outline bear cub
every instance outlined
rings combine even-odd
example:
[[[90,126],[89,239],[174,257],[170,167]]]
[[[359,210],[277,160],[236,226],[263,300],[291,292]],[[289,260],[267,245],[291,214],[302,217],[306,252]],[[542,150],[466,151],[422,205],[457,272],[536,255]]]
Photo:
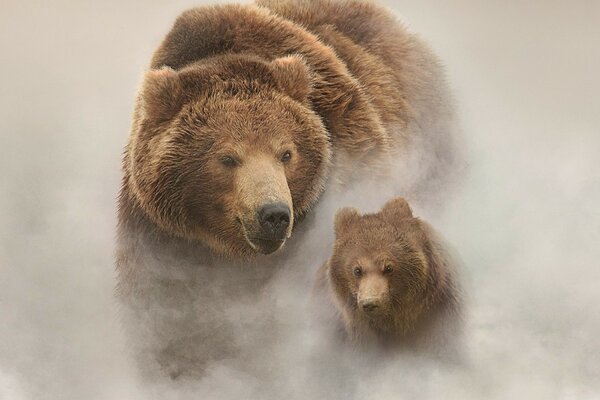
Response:
[[[386,349],[390,348],[421,352],[442,356],[456,354],[461,325],[460,296],[454,264],[434,230],[425,222],[413,216],[412,210],[404,199],[396,198],[386,203],[379,213],[361,215],[355,208],[344,208],[338,211],[335,217],[335,241],[330,259],[320,268],[317,279],[317,290],[328,294],[334,305],[339,322],[343,322],[347,339],[356,344]]]

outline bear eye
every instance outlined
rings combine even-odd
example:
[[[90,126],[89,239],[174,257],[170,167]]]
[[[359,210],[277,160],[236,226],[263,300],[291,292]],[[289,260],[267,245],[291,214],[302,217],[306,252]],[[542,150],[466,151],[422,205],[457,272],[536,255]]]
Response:
[[[389,263],[387,266],[386,264],[383,270],[383,273],[386,274],[388,274],[392,272],[393,270],[392,266]]]
[[[291,159],[291,155],[292,156],[290,151],[286,151],[281,157],[281,161],[285,163],[286,162],[287,162]]]
[[[238,165],[238,163],[233,157],[229,156],[225,156],[221,158],[221,163],[227,167],[234,167]]]
[[[362,276],[362,269],[359,267],[355,267],[353,271],[353,273],[355,277],[359,277]]]

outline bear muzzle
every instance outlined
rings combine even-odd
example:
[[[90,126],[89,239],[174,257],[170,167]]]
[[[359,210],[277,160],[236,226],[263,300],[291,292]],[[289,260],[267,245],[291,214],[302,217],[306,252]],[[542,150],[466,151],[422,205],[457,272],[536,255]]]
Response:
[[[271,254],[280,248],[289,236],[291,232],[292,217],[290,208],[284,202],[270,202],[261,206],[256,213],[256,217],[254,221],[243,224],[244,234],[246,239],[251,247],[257,252],[264,254]]]
[[[274,252],[280,248],[288,237],[289,232],[288,228],[291,221],[291,213],[289,207],[284,203],[278,201],[273,203],[268,203],[259,208],[256,216],[258,229],[251,235],[246,234],[246,238],[250,245],[258,252],[264,254],[269,254]]]
[[[284,168],[279,160],[269,155],[255,155],[252,157],[248,156],[246,162],[236,171],[237,203],[237,218],[241,223],[245,239],[256,253],[269,254],[279,249],[291,234],[294,221],[293,214],[293,203]]]
[[[381,308],[381,300],[378,298],[371,297],[373,298],[362,299],[359,303],[359,307],[364,311],[369,313],[374,311],[377,309]]]
[[[276,203],[270,203],[261,207],[258,212],[258,218],[264,237],[273,239],[274,240],[285,240],[287,235],[287,229],[290,223],[290,210],[288,206],[280,201]]]
[[[361,282],[357,295],[357,306],[360,311],[368,315],[377,315],[385,312],[389,305],[388,281],[383,277],[379,276],[371,276],[367,275]]]

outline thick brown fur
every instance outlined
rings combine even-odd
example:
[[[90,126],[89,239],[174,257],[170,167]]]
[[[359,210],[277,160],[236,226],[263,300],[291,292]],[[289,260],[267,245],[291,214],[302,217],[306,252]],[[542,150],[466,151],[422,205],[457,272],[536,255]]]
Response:
[[[388,202],[379,213],[362,215],[355,209],[347,207],[337,212],[335,224],[336,239],[331,257],[325,265],[318,270],[317,293],[327,293],[333,301],[350,341],[367,346],[376,345],[422,351],[443,355],[453,354],[459,341],[461,320],[461,301],[457,278],[456,266],[435,232],[427,223],[413,216],[412,211],[404,199],[397,198]]]
[[[457,178],[462,171],[460,146],[452,102],[440,64],[427,45],[417,36],[408,32],[392,13],[368,0],[257,0],[258,4],[268,8],[277,14],[298,23],[316,35],[325,44],[335,50],[339,58],[343,60],[350,74],[360,83],[379,117],[388,139],[392,157],[406,157],[407,146],[411,152],[418,152],[419,176],[410,189],[410,196],[424,202],[437,203],[443,186],[450,180]],[[344,170],[346,158],[341,154],[340,159],[345,160],[336,168]],[[343,181],[346,174],[340,173]]]
[[[123,180],[119,198],[117,259],[118,293],[137,333],[151,339],[153,350],[142,349],[148,358],[161,358],[173,376],[201,370],[206,361],[219,355],[219,349],[236,347],[224,332],[227,324],[219,321],[219,329],[202,321],[202,311],[191,311],[201,301],[209,304],[216,281],[246,304],[271,273],[278,255],[256,259],[257,253],[270,253],[278,249],[317,202],[324,188],[354,179],[359,174],[385,174],[392,156],[426,134],[439,135],[426,150],[433,161],[419,184],[435,186],[452,161],[451,131],[443,126],[450,116],[445,85],[436,57],[413,35],[404,30],[386,10],[363,1],[262,1],[257,5],[232,5],[200,7],[183,13],[155,52],[138,94],[131,132],[123,160]],[[277,240],[266,240],[257,220],[262,205],[273,202],[290,208],[289,225]],[[147,312],[158,304],[164,308],[158,317]],[[200,274],[197,265],[205,267]]]

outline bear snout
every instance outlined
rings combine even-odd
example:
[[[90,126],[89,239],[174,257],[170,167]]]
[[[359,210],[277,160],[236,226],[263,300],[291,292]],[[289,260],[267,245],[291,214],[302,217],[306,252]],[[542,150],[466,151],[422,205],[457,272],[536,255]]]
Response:
[[[381,305],[379,299],[375,298],[368,298],[370,299],[365,299],[359,303],[359,305],[363,311],[364,311],[368,313],[375,311],[375,310],[380,308]]]
[[[259,207],[255,214],[255,218],[249,220],[242,225],[246,239],[252,248],[257,252],[264,254],[269,254],[274,252],[281,247],[289,236],[291,224],[293,223],[293,217],[289,206],[282,202],[269,202]]]
[[[258,212],[258,220],[263,233],[263,237],[274,240],[284,240],[287,235],[287,229],[290,223],[290,209],[285,203],[279,202],[274,203],[269,203],[262,206]]]
[[[359,310],[364,313],[368,315],[375,316],[375,315],[386,314],[389,304],[387,297],[388,296],[382,295],[381,296],[363,297],[359,297],[357,304]]]
[[[372,274],[368,274],[361,280],[357,296],[357,305],[359,310],[370,315],[385,313],[389,305],[389,288],[387,280],[384,277]]]

